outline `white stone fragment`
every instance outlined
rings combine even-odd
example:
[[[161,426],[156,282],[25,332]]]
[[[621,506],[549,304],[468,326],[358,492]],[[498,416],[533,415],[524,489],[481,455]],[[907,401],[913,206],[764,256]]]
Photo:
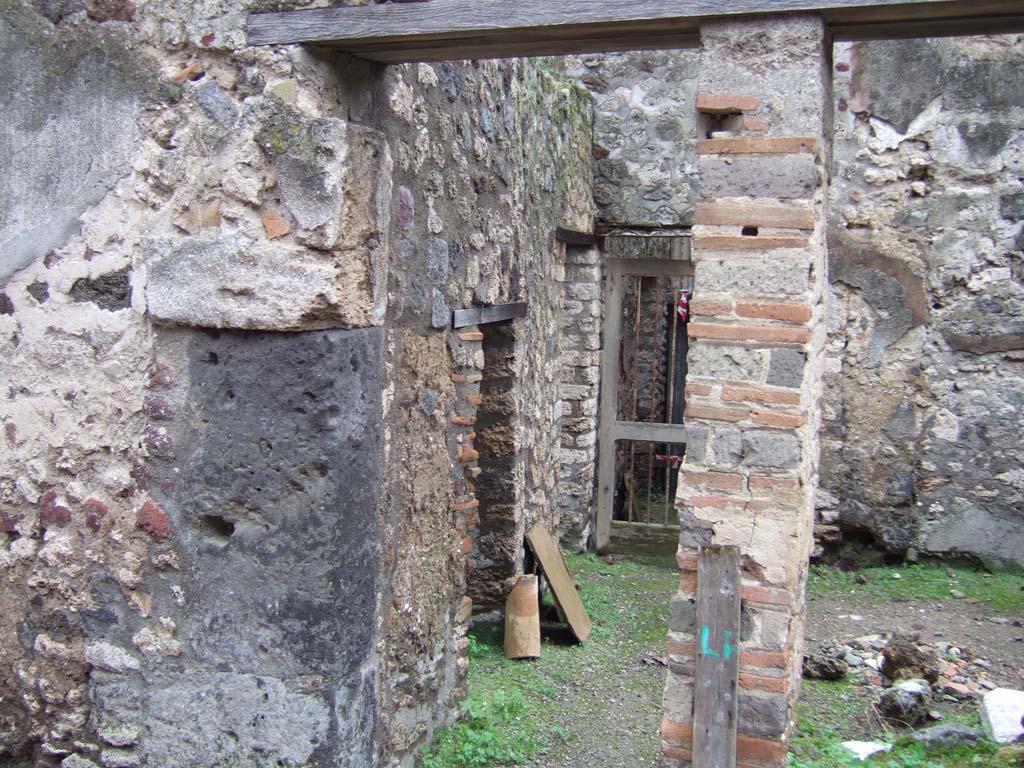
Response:
[[[123,649],[105,642],[100,641],[89,643],[85,646],[85,656],[88,663],[95,667],[114,672],[122,672],[140,669],[140,663],[136,658]]]
[[[1021,722],[1024,712],[1024,691],[1002,688],[998,688],[985,694],[981,705],[980,712],[982,723],[985,730],[993,740],[999,743],[1012,743],[1024,733],[1024,727]]]
[[[841,745],[851,751],[859,760],[864,761],[872,755],[891,751],[892,745],[879,742],[847,741]]]

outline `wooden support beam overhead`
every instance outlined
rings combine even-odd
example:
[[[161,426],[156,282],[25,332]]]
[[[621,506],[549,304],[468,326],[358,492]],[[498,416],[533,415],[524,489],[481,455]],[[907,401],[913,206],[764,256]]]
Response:
[[[1024,4],[1019,0],[629,0],[472,0],[427,0],[249,15],[248,38],[251,45],[307,43],[331,47],[373,60],[392,62],[489,58],[625,50],[693,47],[698,44],[700,23],[712,19],[746,19],[788,13],[820,13],[839,40],[1019,32],[1024,30]]]

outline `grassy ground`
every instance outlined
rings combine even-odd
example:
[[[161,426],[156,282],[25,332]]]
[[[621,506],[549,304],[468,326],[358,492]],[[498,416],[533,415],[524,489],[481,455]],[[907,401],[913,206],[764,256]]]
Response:
[[[572,644],[564,634],[545,632],[541,658],[531,662],[509,661],[502,654],[502,625],[484,625],[471,633],[469,696],[465,706],[467,715],[455,727],[444,730],[421,762],[422,768],[474,768],[486,766],[567,764],[568,754],[601,739],[602,718],[622,711],[623,699],[629,699],[649,720],[650,762],[653,766],[657,748],[657,725],[660,720],[661,668],[648,668],[647,673],[623,675],[624,662],[632,671],[641,666],[644,654],[659,653],[664,646],[669,601],[679,582],[672,558],[623,558],[610,565],[595,555],[566,556],[594,625],[590,639],[583,645]]]
[[[662,669],[643,665],[643,656],[663,652],[669,602],[679,578],[670,558],[620,558],[612,565],[593,555],[566,557],[595,627],[589,642],[578,646],[563,636],[546,632],[541,659],[531,662],[506,661],[501,650],[502,625],[485,625],[471,633],[469,694],[463,719],[453,727],[443,730],[420,762],[421,768],[484,768],[490,766],[585,766],[595,768],[654,766],[657,754],[657,725],[660,720]],[[871,708],[876,691],[847,682],[805,681],[790,758],[793,768],[1024,768],[1022,752],[985,743],[974,749],[927,753],[919,746],[897,745],[890,754],[860,762],[839,745],[843,740],[862,739],[866,729],[882,739],[897,742],[897,734],[885,734]],[[1024,579],[1018,575],[992,575],[946,564],[922,564],[898,567],[873,567],[859,571],[868,583],[859,583],[852,574],[816,567],[808,582],[811,594],[844,594],[854,606],[861,600],[948,599],[953,589],[1013,616],[1024,616]],[[951,714],[946,720],[960,720],[977,727],[977,714],[970,711]],[[605,742],[609,753],[584,753],[596,742]],[[632,735],[637,743],[624,745],[614,731]]]
[[[934,562],[925,562],[911,565],[870,567],[848,573],[830,567],[814,566],[808,582],[809,593],[843,592],[875,601],[897,598],[910,600],[949,599],[953,590],[964,593],[967,598],[979,600],[998,610],[1005,611],[1017,616],[1024,615],[1024,576],[1012,573],[989,573],[958,565]]]

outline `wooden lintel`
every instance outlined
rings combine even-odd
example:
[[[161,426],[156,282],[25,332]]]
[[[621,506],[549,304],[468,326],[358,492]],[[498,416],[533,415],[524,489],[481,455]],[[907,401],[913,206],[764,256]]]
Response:
[[[481,307],[474,307],[453,311],[453,328],[458,328],[475,325],[481,325],[527,316],[528,303],[523,302]]]
[[[701,23],[713,19],[755,19],[783,13],[819,13],[839,40],[1011,32],[1024,30],[1024,11],[1019,0],[688,0],[684,3],[661,0],[561,0],[557,4],[546,0],[429,0],[410,2],[252,14],[248,20],[248,40],[251,45],[307,43],[332,47],[367,58],[386,62],[488,58],[656,48],[691,47],[696,44]]]
[[[596,244],[596,238],[593,233],[584,232],[558,227],[555,233],[556,240],[570,245],[585,246],[591,246]]]

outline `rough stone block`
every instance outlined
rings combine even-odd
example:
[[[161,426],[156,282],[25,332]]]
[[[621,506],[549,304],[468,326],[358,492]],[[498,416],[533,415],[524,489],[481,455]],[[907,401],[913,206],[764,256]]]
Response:
[[[811,199],[820,183],[820,176],[815,156],[810,154],[789,154],[785,155],[737,155],[733,156],[703,155],[699,158],[700,187],[702,198],[709,199],[731,197],[745,197],[787,199]]]
[[[175,521],[175,538],[194,551],[194,578],[189,620],[204,628],[191,639],[197,658],[230,671],[285,677],[302,674],[354,675],[371,652],[379,546],[376,510],[380,494],[381,334],[380,329],[285,334],[233,332],[187,334],[191,411],[198,431],[181,433],[175,443],[190,447],[162,504]]]
[[[771,738],[777,738],[785,732],[788,721],[788,699],[783,693],[766,694],[740,691],[738,698],[738,729],[741,734]]]
[[[92,46],[31,39],[20,29],[0,19],[0,73],[9,85],[0,95],[0,112],[4,115],[6,128],[0,154],[0,286],[13,274],[60,246],[80,230],[79,216],[105,196],[118,180],[130,172],[132,152],[137,140],[136,111],[141,100],[134,84],[125,79],[126,72]],[[146,77],[140,66],[139,79]]]
[[[771,258],[758,257],[739,259],[727,259],[711,257],[697,259],[695,270],[695,283],[701,287],[701,291],[710,294],[732,294],[736,296],[751,296],[760,298],[805,296],[810,290],[811,255],[807,254],[803,259],[787,255]]]
[[[332,726],[331,709],[325,696],[290,691],[283,681],[264,675],[240,675],[207,672],[198,674],[164,675],[152,679],[149,685],[135,687],[113,684],[101,679],[93,689],[101,721],[133,717],[142,720],[148,712],[146,735],[139,744],[138,755],[148,764],[156,764],[166,768],[192,768],[198,765],[216,765],[231,761],[252,765],[264,765],[267,755],[294,765],[305,765],[314,752],[327,746]]]
[[[687,359],[688,369],[688,376],[720,381],[759,382],[763,374],[765,353],[758,350],[752,350],[737,346],[720,346],[700,341],[691,343]]]
[[[157,320],[196,327],[266,330],[306,330],[377,325],[383,320],[376,311],[372,277],[374,254],[365,248],[331,254],[279,245],[260,244],[238,235],[214,240],[151,238],[144,245],[148,267],[147,302],[150,315]]]
[[[677,593],[672,599],[670,605],[670,627],[673,632],[694,633],[696,625],[696,597]]]
[[[801,386],[807,358],[805,353],[795,349],[777,349],[771,351],[767,382],[770,386],[797,388]]]
[[[797,467],[800,461],[802,448],[800,440],[795,436],[791,434],[760,430],[751,430],[743,433],[744,466],[785,469],[789,469]]]

